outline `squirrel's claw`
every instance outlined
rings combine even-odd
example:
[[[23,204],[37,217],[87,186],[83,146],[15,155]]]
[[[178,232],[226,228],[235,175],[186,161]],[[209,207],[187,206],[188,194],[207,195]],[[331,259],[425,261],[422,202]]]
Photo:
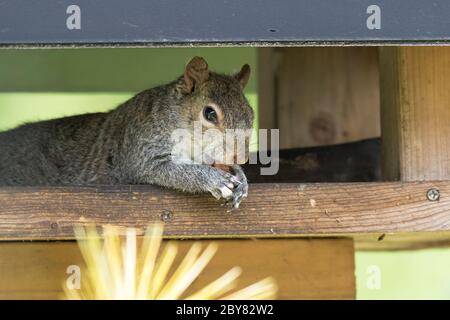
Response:
[[[236,185],[240,185],[243,183],[239,180],[237,180],[239,179],[233,176],[229,179]]]
[[[231,198],[233,194],[233,192],[230,187],[230,186],[226,185],[228,186],[223,186],[217,189],[212,190],[210,191],[213,196],[218,200],[222,198],[227,199]]]
[[[216,190],[211,190],[210,192],[214,197],[216,200],[220,200],[222,197],[220,192]]]
[[[248,187],[246,183],[241,182],[233,191],[232,197],[226,201],[225,205],[229,208],[229,212],[233,210],[234,209],[238,209],[240,204],[243,199],[247,197],[248,191]]]
[[[240,204],[243,199],[247,197],[248,191],[248,185],[247,180],[243,171],[240,166],[233,166],[234,175],[229,173],[221,172],[222,177],[224,178],[214,189],[210,191],[213,196],[217,199],[223,199],[226,201],[221,205],[227,207],[229,212],[235,209],[238,209]]]
[[[231,197],[232,197],[233,193],[233,191],[228,187],[230,186],[222,186],[224,187],[220,188],[220,191],[223,198],[227,199]]]

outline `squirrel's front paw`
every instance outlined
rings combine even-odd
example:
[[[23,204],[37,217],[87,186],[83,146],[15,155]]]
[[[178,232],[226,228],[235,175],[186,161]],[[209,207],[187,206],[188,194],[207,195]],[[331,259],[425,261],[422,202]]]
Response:
[[[217,199],[225,199],[224,205],[228,207],[231,210],[238,208],[243,198],[247,197],[248,191],[248,184],[245,175],[240,166],[236,165],[233,168],[234,175],[230,173],[220,170],[215,171],[220,176],[213,178],[213,185],[209,190],[213,196]]]
[[[214,177],[211,178],[210,182],[211,184],[209,190],[213,196],[217,199],[225,199],[227,203],[234,200],[236,191],[242,183],[238,178],[230,173],[218,169],[214,169]]]
[[[236,187],[235,188],[232,195],[228,200],[227,198],[226,204],[231,210],[239,208],[239,206],[243,198],[247,197],[247,184],[242,183]]]
[[[240,183],[238,179],[230,173],[218,170],[217,171],[217,175],[211,182],[212,184],[209,191],[217,199],[222,199],[228,200],[233,197],[233,191]]]
[[[231,210],[233,209],[237,209],[239,206],[242,200],[247,197],[248,193],[248,185],[246,177],[242,169],[239,165],[234,165],[232,169],[233,169],[234,175],[237,179],[239,182],[237,186],[233,189],[233,193],[232,197],[228,199],[226,203],[230,208]]]

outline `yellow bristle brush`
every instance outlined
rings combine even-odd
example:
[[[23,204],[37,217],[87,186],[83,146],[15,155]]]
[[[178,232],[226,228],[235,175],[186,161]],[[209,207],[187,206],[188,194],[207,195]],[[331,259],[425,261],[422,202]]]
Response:
[[[210,243],[203,252],[200,242],[194,243],[181,263],[169,277],[169,272],[177,254],[178,248],[175,242],[169,242],[158,256],[162,239],[163,228],[159,223],[148,227],[138,254],[136,230],[128,227],[123,238],[120,227],[108,226],[103,226],[103,238],[98,234],[95,226],[75,227],[75,233],[81,252],[86,264],[86,269],[82,274],[80,289],[69,289],[63,285],[66,299],[86,299],[91,300],[104,299],[196,299],[200,300],[217,299],[275,299],[277,291],[277,285],[271,276],[243,289],[230,293],[236,288],[237,280],[242,271],[238,266],[231,269],[219,278],[193,294],[186,296],[185,292],[204,269],[217,251],[218,247],[216,243]]]

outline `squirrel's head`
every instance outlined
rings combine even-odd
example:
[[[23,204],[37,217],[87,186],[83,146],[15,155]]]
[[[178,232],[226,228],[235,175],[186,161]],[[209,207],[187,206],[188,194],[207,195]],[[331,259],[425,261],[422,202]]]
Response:
[[[185,129],[191,130],[192,137],[199,135],[200,130],[202,134],[202,141],[194,141],[195,145],[200,146],[204,158],[213,163],[230,165],[236,163],[241,164],[246,162],[248,158],[249,141],[253,123],[253,111],[244,95],[243,91],[250,77],[250,67],[246,63],[237,74],[231,75],[224,75],[209,71],[207,62],[203,58],[195,57],[187,64],[183,76],[179,78],[176,84],[176,90],[180,93],[182,115]]]

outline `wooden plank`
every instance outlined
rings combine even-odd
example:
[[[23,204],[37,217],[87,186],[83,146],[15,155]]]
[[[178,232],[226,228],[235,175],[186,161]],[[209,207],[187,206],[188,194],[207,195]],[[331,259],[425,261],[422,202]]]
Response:
[[[446,231],[436,231],[432,232],[420,232],[400,233],[388,234],[390,233],[370,234],[362,234],[354,237],[355,243],[355,250],[362,251],[370,251],[417,250],[429,248],[441,248],[450,246],[450,232]]]
[[[343,47],[317,48],[282,48],[276,49],[277,54],[265,68],[276,67],[275,73],[261,74],[258,81],[265,83],[275,82],[275,102],[277,107],[276,120],[276,128],[280,128],[280,148],[289,148],[336,144],[376,137],[380,137],[379,118],[379,81],[377,49],[372,47]],[[263,104],[260,111],[261,117],[266,111]],[[276,76],[274,81],[269,77]]]
[[[373,10],[373,1],[335,0],[312,1],[308,0],[288,0],[280,1],[275,8],[271,0],[259,0],[256,5],[247,1],[232,3],[225,0],[177,1],[139,0],[129,1],[125,6],[123,0],[99,0],[95,1],[62,2],[46,1],[3,1],[0,16],[2,23],[0,46],[48,46],[52,47],[67,46],[73,47],[94,46],[166,46],[235,45],[247,46],[274,45],[383,45],[387,43],[416,44],[430,43],[435,44],[448,44],[450,40],[448,16],[450,5],[447,0],[424,1],[420,0],[379,0],[375,2],[378,10]],[[72,27],[69,20],[77,17],[77,12],[81,20]],[[76,3],[79,10],[71,12],[70,3]],[[382,18],[372,25],[372,17],[378,18],[380,13]]]
[[[368,182],[381,181],[381,139],[375,138],[356,142],[334,145],[302,148],[280,149],[278,159],[279,169],[276,175],[261,175],[261,168],[267,166],[260,163],[255,164],[248,164],[242,165],[248,180],[254,183],[279,183],[322,182]]]
[[[303,239],[265,240],[218,240],[219,251],[193,286],[191,291],[201,288],[227,271],[234,266],[240,266],[244,269],[239,284],[240,288],[272,275],[279,286],[279,299],[355,299],[354,252],[352,239],[318,239],[312,240]],[[56,299],[61,297],[63,283],[67,277],[66,270],[69,265],[83,265],[80,253],[75,242],[51,242],[49,243],[0,243],[0,299]],[[180,241],[180,250],[175,263],[178,264],[193,241]]]
[[[209,195],[186,195],[152,186],[56,187],[6,187],[0,189],[0,239],[7,240],[40,239],[73,239],[72,226],[77,223],[92,222],[99,224],[114,224],[137,227],[141,233],[147,225],[155,221],[165,221],[165,237],[177,238],[248,237],[321,236],[356,236],[368,233],[383,234],[413,232],[450,231],[450,182],[446,181],[431,182],[408,182],[308,184],[250,184],[249,197],[242,204],[240,209],[230,213]],[[427,200],[427,191],[431,189],[439,190],[440,198],[436,201]]]
[[[257,48],[257,72],[258,96],[258,127],[261,129],[272,129],[277,128],[277,125],[276,94],[275,90],[276,86],[276,73],[280,56],[278,48]]]
[[[450,76],[450,47],[385,47],[380,49],[381,91],[383,149],[383,167],[384,175],[387,180],[401,180],[405,181],[422,180],[446,180],[450,178],[450,92],[449,88]]]

